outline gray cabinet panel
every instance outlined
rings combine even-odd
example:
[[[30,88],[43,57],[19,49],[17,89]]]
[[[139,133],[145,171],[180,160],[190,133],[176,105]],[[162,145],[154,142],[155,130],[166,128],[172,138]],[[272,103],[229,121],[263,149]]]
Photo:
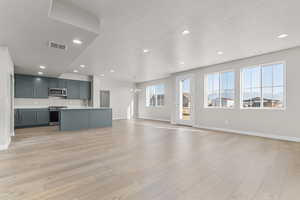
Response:
[[[48,88],[59,88],[59,79],[55,78],[48,78]]]
[[[17,109],[15,109],[14,114],[14,119],[15,127],[18,127],[22,125],[21,122],[20,111]]]
[[[34,96],[34,85],[32,77],[29,76],[15,75],[15,97],[18,98],[33,98]]]
[[[33,110],[29,110],[25,109],[27,110],[19,110],[20,112],[21,122],[21,126],[34,126],[36,123],[37,119],[36,112]]]
[[[91,128],[96,128],[112,126],[112,110],[110,109],[64,109],[60,111],[60,130],[62,131],[79,130]]]
[[[48,79],[43,77],[32,77],[34,85],[34,98],[48,98]]]
[[[49,113],[48,109],[16,109],[14,113],[15,113],[15,126],[16,128],[25,127],[31,127],[44,125],[48,125],[49,123]]]
[[[60,130],[76,130],[87,129],[89,126],[89,112],[84,111],[79,109],[78,110],[74,109],[76,110],[61,111],[60,114]]]
[[[91,95],[91,83],[86,81],[80,81],[80,99],[86,100],[90,99]]]
[[[49,113],[48,109],[46,109],[42,110],[36,111],[37,115],[37,125],[45,125],[49,124]]]
[[[71,80],[67,80],[67,98],[70,99],[80,99],[80,81]]]
[[[68,86],[68,80],[62,79],[58,79],[58,88],[67,88]]]
[[[96,128],[103,127],[112,126],[112,110],[110,109],[104,110],[104,109],[102,110],[90,110],[90,120],[89,124],[90,128]]]

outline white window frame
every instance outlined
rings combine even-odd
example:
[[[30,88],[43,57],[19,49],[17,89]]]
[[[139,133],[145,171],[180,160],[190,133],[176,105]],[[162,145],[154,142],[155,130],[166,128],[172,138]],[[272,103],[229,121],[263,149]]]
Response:
[[[286,109],[287,104],[286,97],[286,90],[287,86],[286,81],[286,62],[284,61],[278,61],[276,62],[266,63],[262,64],[254,65],[248,67],[244,67],[240,69],[240,109],[243,110],[280,110],[285,111]],[[262,67],[271,65],[275,65],[276,64],[283,64],[283,106],[282,108],[264,107],[263,106],[262,83]],[[260,79],[261,97],[261,106],[259,107],[243,107],[243,70],[245,69],[252,68],[256,68],[254,67],[259,67],[260,69]]]
[[[236,73],[234,69],[230,69],[226,70],[213,72],[209,72],[205,74],[204,81],[204,108],[207,109],[227,109],[231,110],[236,108]],[[221,93],[221,80],[220,82],[221,77],[220,74],[225,73],[227,72],[233,72],[234,74],[234,89],[233,87],[234,93],[234,105],[233,107],[213,106],[208,106],[208,91],[207,87],[208,81],[208,75],[215,74],[219,74],[219,92],[220,106],[221,104],[221,97],[220,99]]]
[[[165,106],[165,84],[154,84],[156,85],[152,85],[146,86],[145,91],[145,97],[146,101],[145,103],[146,107],[150,108],[163,107]],[[150,102],[148,106],[147,104],[147,100],[148,102],[147,97],[148,99],[147,90],[148,88],[153,87],[155,88],[157,86],[163,86],[164,92],[163,90],[164,98],[164,104],[162,105],[157,105],[157,95],[155,91],[155,105],[151,105]]]

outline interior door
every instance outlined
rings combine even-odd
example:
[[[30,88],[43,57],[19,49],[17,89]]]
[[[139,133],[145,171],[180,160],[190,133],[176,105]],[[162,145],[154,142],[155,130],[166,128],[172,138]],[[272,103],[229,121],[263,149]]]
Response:
[[[177,95],[176,102],[176,123],[179,124],[193,126],[194,124],[194,78],[192,74],[191,75],[187,75],[179,76],[176,78],[176,97]]]

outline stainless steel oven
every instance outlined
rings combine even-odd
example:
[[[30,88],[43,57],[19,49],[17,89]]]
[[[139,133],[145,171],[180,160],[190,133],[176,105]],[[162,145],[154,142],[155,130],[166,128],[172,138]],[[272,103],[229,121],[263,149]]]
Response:
[[[50,126],[54,126],[59,125],[59,124],[60,118],[59,120],[60,112],[59,114],[60,110],[60,109],[64,108],[68,108],[65,106],[51,106],[47,109],[49,109],[49,117],[50,121],[49,124]]]
[[[48,90],[49,96],[58,97],[66,97],[67,95],[67,89],[65,88],[49,88],[49,92]]]

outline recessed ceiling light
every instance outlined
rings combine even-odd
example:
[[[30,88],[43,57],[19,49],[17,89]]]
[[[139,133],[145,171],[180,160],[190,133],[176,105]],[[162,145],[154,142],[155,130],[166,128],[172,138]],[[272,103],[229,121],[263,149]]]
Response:
[[[116,71],[112,69],[111,68],[110,72],[113,73]]]
[[[221,51],[218,51],[217,54],[219,55],[223,55],[225,53]]]
[[[100,74],[101,77],[104,77],[104,74]]]
[[[76,44],[82,44],[83,42],[81,40],[77,39],[73,39],[73,43]]]
[[[78,70],[73,70],[74,73],[78,73]]]
[[[181,66],[182,65],[186,64],[184,62],[180,62]]]
[[[83,65],[80,65],[81,68],[85,68],[87,66]]]
[[[281,34],[276,37],[280,39],[288,37],[288,34]]]
[[[144,49],[143,52],[145,53],[147,53],[151,50],[147,49]]]
[[[188,30],[184,30],[182,33],[182,35],[186,35],[190,34],[190,31]]]
[[[43,75],[43,72],[38,72],[39,75]]]
[[[39,68],[42,69],[46,69],[46,66],[41,65]]]

